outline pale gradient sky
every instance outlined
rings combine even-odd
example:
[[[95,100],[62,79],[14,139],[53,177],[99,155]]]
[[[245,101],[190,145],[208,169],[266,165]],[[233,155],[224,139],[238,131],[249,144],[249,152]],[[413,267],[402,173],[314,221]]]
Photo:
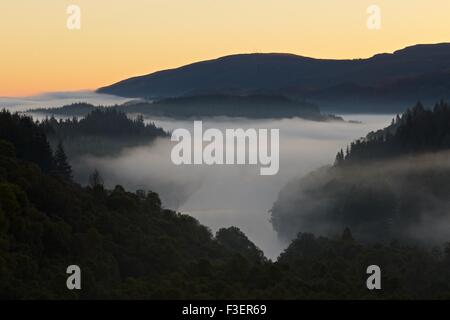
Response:
[[[376,53],[393,51],[412,44],[425,43],[450,42],[450,0],[204,0],[0,0],[0,96],[23,96],[42,92],[93,89],[126,78],[180,65],[230,54],[258,52],[286,52],[321,58],[349,58],[368,57]],[[366,26],[367,15],[366,10],[370,4],[378,4],[382,10],[382,29],[378,31],[369,31]],[[81,8],[81,31],[71,31],[66,28],[67,13],[66,9],[69,4],[78,4]]]

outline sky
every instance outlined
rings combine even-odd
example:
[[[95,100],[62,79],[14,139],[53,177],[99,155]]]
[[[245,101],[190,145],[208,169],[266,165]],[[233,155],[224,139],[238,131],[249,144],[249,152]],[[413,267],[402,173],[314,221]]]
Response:
[[[320,58],[365,58],[381,52],[391,52],[413,44],[450,42],[450,24],[447,19],[450,12],[450,0],[211,0],[29,0],[0,0],[0,96],[26,96],[46,92],[86,90],[94,89],[126,78],[199,61],[237,53],[272,52],[285,52]],[[370,30],[367,26],[367,7],[376,4],[381,10],[381,30]],[[80,29],[71,30],[67,28],[68,13],[66,8],[70,5],[77,5],[80,9]]]

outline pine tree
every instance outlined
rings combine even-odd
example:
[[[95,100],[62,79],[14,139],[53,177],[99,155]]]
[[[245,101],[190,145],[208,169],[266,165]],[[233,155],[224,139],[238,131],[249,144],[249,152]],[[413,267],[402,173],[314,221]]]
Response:
[[[67,157],[64,150],[62,142],[60,141],[57,146],[54,157],[55,159],[56,170],[60,175],[69,180],[72,180],[72,169],[68,162]]]
[[[342,149],[337,153],[334,165],[337,166],[343,163],[344,161],[344,154]]]
[[[103,187],[104,181],[103,183],[103,179],[97,169],[95,169],[93,173],[89,176],[89,185],[93,188],[99,187]]]
[[[353,235],[352,234],[350,228],[346,227],[343,232],[342,236],[342,240],[347,241],[354,241]]]

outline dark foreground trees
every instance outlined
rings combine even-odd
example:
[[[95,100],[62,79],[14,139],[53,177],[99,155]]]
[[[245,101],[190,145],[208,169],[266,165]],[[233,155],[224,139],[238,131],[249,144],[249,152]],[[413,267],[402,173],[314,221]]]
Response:
[[[56,170],[61,176],[69,181],[73,179],[72,173],[72,169],[69,163],[68,164],[68,159],[64,150],[64,148],[62,142],[60,141],[57,146],[56,149],[54,156],[55,162],[55,166]]]

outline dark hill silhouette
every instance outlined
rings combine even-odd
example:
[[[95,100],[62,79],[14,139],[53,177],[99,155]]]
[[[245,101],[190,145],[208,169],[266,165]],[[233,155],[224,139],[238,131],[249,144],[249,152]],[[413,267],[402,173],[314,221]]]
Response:
[[[322,114],[316,105],[305,101],[299,101],[278,95],[249,95],[243,96],[219,94],[207,94],[202,95],[168,98],[158,100],[151,103],[143,102],[119,106],[120,110],[129,113],[137,113],[160,117],[181,118],[212,117],[219,116],[257,118],[275,118],[298,117],[306,119],[319,121],[334,120],[342,120],[342,118],[331,115]]]
[[[323,114],[315,104],[297,99],[291,99],[281,95],[267,95],[262,94],[242,95],[216,94],[209,94],[168,98],[152,101],[144,101],[138,100],[129,102],[121,105],[117,105],[106,107],[101,106],[97,107],[93,105],[84,103],[77,103],[56,108],[44,108],[29,110],[28,113],[61,116],[84,116],[96,110],[118,110],[124,113],[131,114],[139,114],[149,116],[176,118],[180,119],[221,116],[255,118],[283,118],[298,117],[310,120],[319,121],[340,121],[344,120],[340,117],[329,114]]]
[[[402,110],[419,99],[426,103],[450,96],[450,43],[418,45],[399,50],[391,54],[379,54],[367,59],[340,60],[326,59],[317,59],[289,54],[270,53],[264,54],[242,54],[227,56],[216,59],[194,63],[174,69],[166,70],[124,80],[109,86],[98,89],[98,92],[128,97],[160,98],[209,93],[247,94],[258,93],[282,94],[292,97],[307,99],[320,103],[321,108],[326,110],[378,112]],[[384,106],[377,107],[383,102]]]

